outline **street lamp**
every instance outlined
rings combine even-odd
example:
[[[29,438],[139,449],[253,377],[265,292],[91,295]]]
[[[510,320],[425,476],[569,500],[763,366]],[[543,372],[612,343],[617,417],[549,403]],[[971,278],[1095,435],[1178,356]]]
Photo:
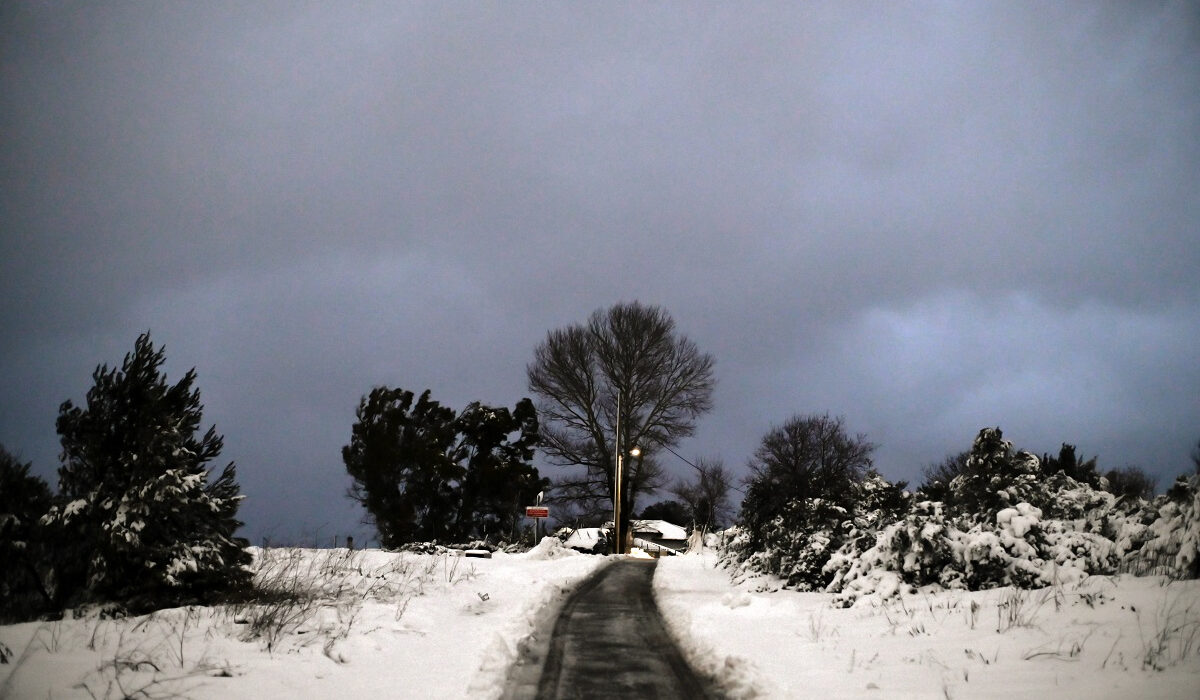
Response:
[[[625,452],[618,447],[616,455],[615,487],[614,504],[614,553],[623,554],[624,541],[620,534],[621,499],[623,476],[623,457]],[[640,447],[634,446],[628,450],[629,456],[637,458],[641,453]]]
[[[620,532],[621,504],[623,473],[623,458],[624,452],[621,445],[621,395],[618,391],[615,433],[614,478],[613,509],[613,553],[622,555],[624,542]],[[629,455],[636,458],[642,453],[638,446],[633,446],[629,451]]]

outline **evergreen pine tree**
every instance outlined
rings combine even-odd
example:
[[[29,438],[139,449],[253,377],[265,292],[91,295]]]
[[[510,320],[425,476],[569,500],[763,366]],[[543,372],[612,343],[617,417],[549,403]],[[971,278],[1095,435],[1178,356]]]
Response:
[[[1046,454],[1041,458],[1042,470],[1045,475],[1050,476],[1058,473],[1062,473],[1078,482],[1095,486],[1099,484],[1100,476],[1096,469],[1097,457],[1086,460],[1076,454],[1077,450],[1076,446],[1063,442],[1057,457]]]
[[[59,476],[60,502],[51,509],[45,520],[56,533],[62,550],[56,569],[58,602],[121,601],[137,609],[193,600],[207,600],[249,582],[247,543],[233,534],[241,524],[235,517],[241,499],[232,462],[211,483],[206,465],[219,456],[224,442],[213,426],[199,436],[202,408],[194,368],[172,386],[161,371],[165,350],[155,349],[148,334],[142,334],[118,370],[101,364],[93,374],[94,383],[82,408],[67,400],[62,404],[57,422],[62,448]]]
[[[490,537],[514,539],[523,515],[524,506],[533,503],[536,494],[549,488],[549,480],[541,477],[537,469],[530,464],[539,436],[537,414],[532,402],[528,398],[520,400],[512,412],[505,408],[494,408],[474,402],[461,412],[455,422],[460,438],[460,447],[457,459],[467,467],[463,481],[458,530],[459,537]]]
[[[343,460],[353,482],[347,495],[362,504],[377,529],[382,546],[393,548],[412,542],[434,540],[446,541],[485,536],[512,537],[521,518],[522,507],[549,485],[530,464],[538,437],[538,419],[531,400],[521,400],[513,411],[472,403],[459,414],[431,399],[428,389],[415,399],[411,391],[378,386],[359,403],[350,443],[342,448]]]
[[[1044,489],[1039,489],[1038,484],[1043,475],[1039,458],[1026,451],[1014,451],[1012,443],[1004,439],[1000,427],[981,429],[971,448],[962,473],[950,482],[946,502],[958,515],[983,522],[990,522],[998,511],[1024,501],[1039,507],[1045,504],[1047,496]]]
[[[40,520],[50,507],[51,495],[49,487],[44,480],[29,473],[30,463],[23,463],[0,444],[0,621],[21,621],[31,618],[51,603],[49,594],[44,585],[46,574],[44,563],[47,555],[47,548]]]
[[[360,401],[350,443],[343,447],[342,454],[347,471],[354,480],[347,495],[362,504],[376,527],[382,546],[392,548],[413,541],[446,540],[452,531],[459,505],[459,483],[464,471],[452,457],[456,435],[454,411],[429,398],[431,393],[426,389],[415,402],[412,391],[378,386]]]

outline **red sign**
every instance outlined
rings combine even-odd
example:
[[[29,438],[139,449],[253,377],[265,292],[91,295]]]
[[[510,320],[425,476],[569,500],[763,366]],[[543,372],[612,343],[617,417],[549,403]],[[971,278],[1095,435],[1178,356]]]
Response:
[[[549,518],[549,511],[548,507],[532,506],[527,506],[525,514],[527,518]]]

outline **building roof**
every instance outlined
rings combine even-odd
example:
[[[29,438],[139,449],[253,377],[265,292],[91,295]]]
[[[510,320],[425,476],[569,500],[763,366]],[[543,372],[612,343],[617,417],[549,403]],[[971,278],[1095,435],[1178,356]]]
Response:
[[[573,531],[562,544],[569,548],[578,548],[590,550],[595,546],[600,539],[601,528],[581,528]]]
[[[632,523],[635,534],[645,535],[664,540],[670,540],[687,541],[687,529],[663,520],[637,520]]]

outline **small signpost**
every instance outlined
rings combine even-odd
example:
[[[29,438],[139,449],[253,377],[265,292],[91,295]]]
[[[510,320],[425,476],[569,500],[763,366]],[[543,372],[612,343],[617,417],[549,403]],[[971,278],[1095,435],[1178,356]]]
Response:
[[[536,501],[538,505],[532,506],[527,506],[525,510],[525,514],[527,518],[531,518],[535,520],[535,534],[534,532],[535,544],[538,537],[538,532],[541,520],[549,517],[549,508],[540,505],[542,502],[544,492],[539,492]]]

